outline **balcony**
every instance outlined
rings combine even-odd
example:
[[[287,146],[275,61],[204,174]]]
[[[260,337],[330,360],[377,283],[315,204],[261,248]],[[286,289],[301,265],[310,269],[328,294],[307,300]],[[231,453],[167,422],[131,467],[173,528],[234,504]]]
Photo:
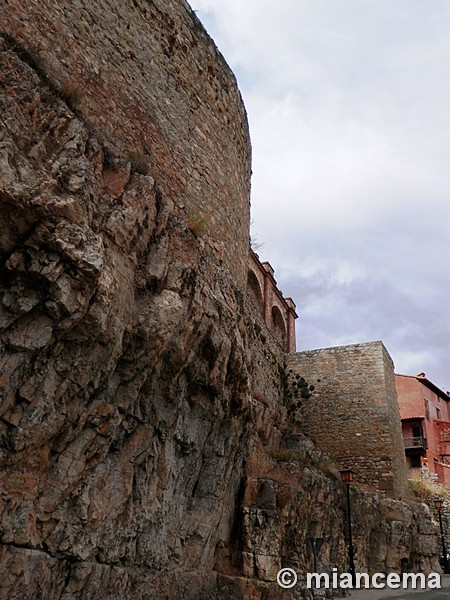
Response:
[[[418,437],[404,437],[403,440],[404,444],[404,448],[407,450],[414,449],[418,449],[427,450],[427,439],[422,436]]]

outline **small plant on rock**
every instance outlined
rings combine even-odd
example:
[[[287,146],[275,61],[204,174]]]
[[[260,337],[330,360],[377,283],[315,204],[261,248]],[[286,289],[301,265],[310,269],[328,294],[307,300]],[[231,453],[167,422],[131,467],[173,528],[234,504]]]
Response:
[[[79,107],[82,101],[83,97],[83,92],[81,88],[75,83],[71,81],[66,81],[63,85],[60,90],[59,95],[67,104],[70,108],[75,109]]]
[[[298,400],[302,399],[305,400],[309,399],[315,389],[314,385],[308,383],[305,378],[298,374],[294,375],[291,368],[287,374],[286,369],[281,369],[279,370],[281,384],[286,398],[292,400]]]
[[[141,175],[148,175],[150,171],[150,160],[148,156],[144,154],[136,152],[131,152],[129,155],[129,159],[132,172]]]
[[[188,228],[194,235],[198,235],[206,231],[208,221],[205,216],[195,216],[197,217],[190,218],[188,222]]]
[[[315,388],[314,385],[310,385],[306,380],[306,379],[298,374],[288,379],[288,391],[287,393],[289,398],[294,399],[302,398],[303,399],[309,399],[311,395]]]
[[[302,403],[310,398],[315,388],[314,385],[308,383],[306,379],[300,375],[293,373],[291,368],[288,373],[284,369],[280,369],[280,378],[282,387],[284,392],[285,404],[291,414],[295,418],[297,410],[301,407]]]

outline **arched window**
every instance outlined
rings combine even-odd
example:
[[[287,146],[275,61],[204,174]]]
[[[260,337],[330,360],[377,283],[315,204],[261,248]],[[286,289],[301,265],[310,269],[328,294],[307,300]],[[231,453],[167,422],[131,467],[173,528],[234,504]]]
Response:
[[[280,343],[284,350],[286,343],[286,328],[284,319],[282,314],[280,310],[276,305],[272,309],[272,332],[275,337]]]
[[[248,274],[247,287],[247,291],[249,296],[258,309],[261,315],[263,315],[264,309],[264,304],[263,297],[260,286],[259,282],[254,272],[251,269]]]

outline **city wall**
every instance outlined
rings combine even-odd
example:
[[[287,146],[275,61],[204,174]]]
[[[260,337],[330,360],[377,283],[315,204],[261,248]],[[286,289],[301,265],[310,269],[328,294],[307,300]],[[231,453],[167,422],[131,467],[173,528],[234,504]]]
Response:
[[[381,342],[360,344],[301,352],[287,357],[287,369],[290,382],[297,373],[315,388],[311,397],[303,402],[301,410],[301,419],[307,432],[321,449],[335,459],[339,468],[350,467],[355,471],[356,480],[368,489],[381,492],[392,498],[405,498],[407,494],[407,476],[399,413],[396,398],[393,362]]]
[[[170,207],[187,220],[187,225],[204,237],[207,249],[217,263],[231,272],[241,291],[246,286],[249,233],[250,165],[250,143],[246,114],[233,74],[187,2],[176,0],[138,0],[123,2],[112,0],[44,0],[37,2],[22,0],[5,0],[2,4],[0,26],[9,37],[23,46],[49,80],[103,142],[112,156],[131,160],[139,170],[146,171],[154,178]]]

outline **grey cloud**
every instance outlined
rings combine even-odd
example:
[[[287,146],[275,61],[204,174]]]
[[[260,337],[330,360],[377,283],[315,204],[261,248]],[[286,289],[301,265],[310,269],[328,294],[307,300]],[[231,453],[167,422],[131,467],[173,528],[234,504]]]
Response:
[[[382,338],[401,372],[425,372],[440,385],[450,387],[450,319],[447,298],[450,292],[449,252],[450,194],[449,162],[450,156],[450,41],[448,34],[450,4],[434,0],[335,0],[197,0],[199,14],[236,74],[249,116],[253,149],[252,214],[258,240],[265,243],[261,256],[273,264],[281,289],[296,300],[301,316],[297,329],[300,349]]]

